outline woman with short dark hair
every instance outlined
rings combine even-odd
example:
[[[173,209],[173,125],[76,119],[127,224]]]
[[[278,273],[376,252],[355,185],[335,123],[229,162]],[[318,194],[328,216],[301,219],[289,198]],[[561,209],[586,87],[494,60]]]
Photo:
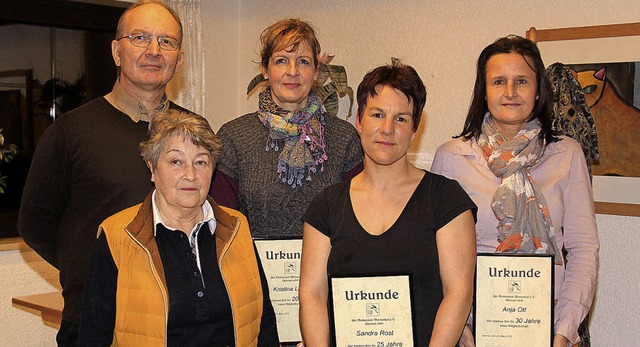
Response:
[[[309,346],[329,346],[328,275],[382,274],[399,272],[412,274],[411,288],[414,302],[415,346],[453,346],[458,341],[471,306],[475,255],[474,215],[476,206],[456,182],[414,167],[407,159],[407,151],[415,136],[426,99],[426,92],[423,82],[413,68],[393,60],[391,65],[381,66],[367,73],[357,89],[358,106],[356,125],[365,155],[364,170],[350,181],[336,184],[327,188],[317,195],[303,216],[304,228],[300,286],[300,322],[304,343]]]

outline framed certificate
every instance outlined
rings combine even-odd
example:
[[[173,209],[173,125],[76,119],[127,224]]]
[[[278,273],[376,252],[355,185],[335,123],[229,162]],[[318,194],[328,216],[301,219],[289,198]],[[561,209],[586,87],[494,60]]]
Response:
[[[491,253],[477,255],[475,291],[474,320],[476,346],[550,346],[553,341],[554,265],[553,256],[549,255]]]
[[[387,275],[329,276],[329,289],[331,338],[334,346],[415,346],[414,334],[413,305],[410,274],[393,274]]]
[[[299,306],[298,287],[299,283],[302,242],[301,237],[292,239],[258,239],[254,240],[268,284],[270,298],[275,312],[278,332],[280,342],[301,342],[301,335],[299,327]]]

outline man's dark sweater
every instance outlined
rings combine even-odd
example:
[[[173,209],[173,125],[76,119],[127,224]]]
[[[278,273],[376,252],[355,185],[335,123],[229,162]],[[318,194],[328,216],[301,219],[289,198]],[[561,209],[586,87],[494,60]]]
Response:
[[[47,129],[38,143],[24,189],[17,228],[27,244],[48,262],[60,270],[60,279],[65,303],[63,313],[63,320],[79,324],[84,283],[99,224],[109,216],[125,208],[140,203],[152,188],[149,171],[139,154],[139,143],[146,137],[148,122],[143,121],[135,122],[127,115],[113,107],[105,98],[101,97],[62,116]],[[181,108],[174,104],[170,104],[170,108]]]

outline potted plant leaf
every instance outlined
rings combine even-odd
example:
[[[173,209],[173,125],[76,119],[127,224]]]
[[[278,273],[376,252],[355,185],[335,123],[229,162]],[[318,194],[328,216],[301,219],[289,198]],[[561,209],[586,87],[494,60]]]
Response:
[[[17,153],[17,146],[14,144],[5,145],[4,141],[4,137],[2,134],[2,129],[0,129],[0,163],[7,163],[11,161]],[[3,194],[5,192],[6,184],[5,180],[7,176],[2,175],[0,171],[0,194]]]

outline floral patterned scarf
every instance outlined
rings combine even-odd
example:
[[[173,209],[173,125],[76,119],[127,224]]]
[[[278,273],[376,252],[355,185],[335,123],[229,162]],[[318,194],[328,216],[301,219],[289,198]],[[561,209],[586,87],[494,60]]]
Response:
[[[328,159],[325,148],[324,137],[324,111],[320,100],[314,92],[309,93],[307,105],[295,112],[291,112],[280,107],[272,100],[270,87],[259,94],[259,103],[258,116],[261,121],[269,130],[269,136],[264,150],[268,151],[272,150],[277,151],[281,150],[277,167],[277,171],[282,182],[287,184],[294,188],[302,186],[302,180],[311,181],[311,172],[315,173],[319,170],[323,172],[323,163]]]
[[[530,168],[536,164],[542,156],[544,151],[544,145],[539,140],[540,124],[537,119],[528,122],[513,139],[507,140],[501,135],[491,115],[487,113],[483,122],[481,134],[478,139],[478,143],[488,164],[489,168],[496,176],[501,178],[501,182],[492,199],[491,206],[498,221],[498,238],[499,244],[495,252],[530,253],[555,254],[555,263],[562,264],[562,254],[559,250],[555,241],[555,235],[547,204],[543,194],[530,173]]]

